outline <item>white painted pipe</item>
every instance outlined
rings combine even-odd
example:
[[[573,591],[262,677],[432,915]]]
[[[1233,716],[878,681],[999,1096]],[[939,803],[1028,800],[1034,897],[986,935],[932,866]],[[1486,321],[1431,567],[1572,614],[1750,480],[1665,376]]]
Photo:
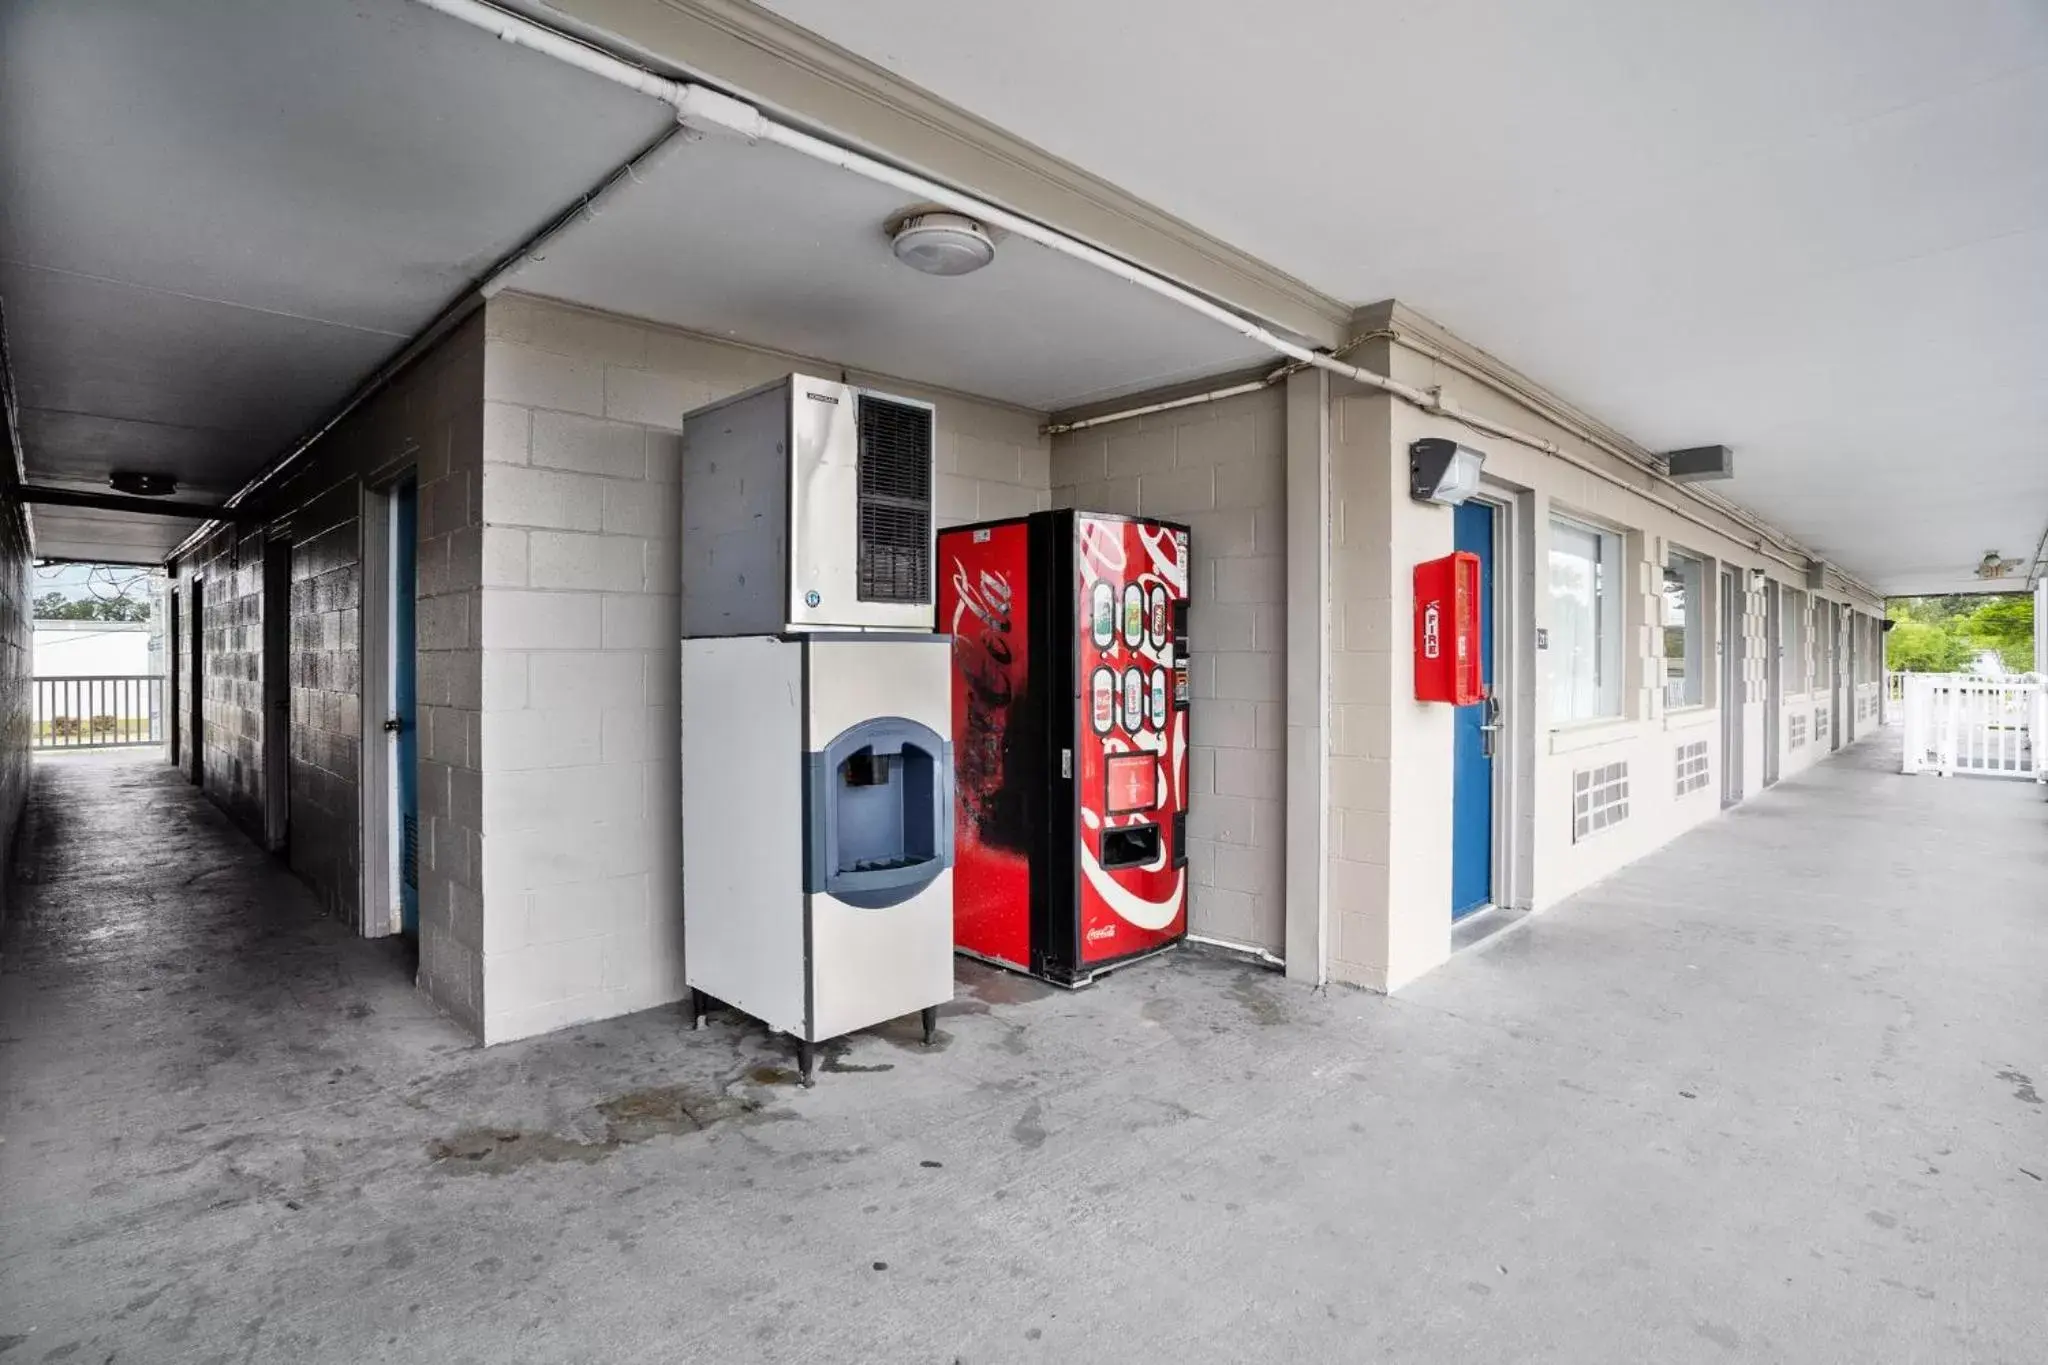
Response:
[[[1190,933],[1185,935],[1185,940],[1190,943],[1224,950],[1251,958],[1264,965],[1284,969],[1286,964],[1283,958],[1262,947],[1221,938]]]
[[[1314,351],[1167,279],[1052,228],[934,180],[775,121],[753,105],[704,86],[661,77],[524,18],[476,0],[416,0],[428,8],[470,24],[506,41],[558,58],[592,74],[672,104],[684,125],[702,131],[721,130],[755,142],[766,142],[893,187],[914,198],[958,212],[1091,266],[1193,311],[1284,357],[1341,375],[1434,411],[1445,411],[1429,393]],[[1507,437],[1511,429],[1460,417],[1478,428]],[[1555,447],[1535,436],[1520,436],[1521,441],[1547,450]]]
[[[1067,422],[1047,424],[1041,428],[1041,435],[1059,435],[1114,424],[1162,412],[1181,409],[1261,391],[1275,382],[1268,377],[1169,400],[1161,401]]]

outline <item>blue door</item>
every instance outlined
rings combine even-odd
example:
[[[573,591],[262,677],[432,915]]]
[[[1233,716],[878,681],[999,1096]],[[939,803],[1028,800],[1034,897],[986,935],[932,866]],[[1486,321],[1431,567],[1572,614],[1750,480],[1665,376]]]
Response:
[[[418,873],[418,810],[415,604],[417,491],[410,481],[394,490],[392,528],[393,713],[395,743],[392,757],[396,776],[398,851],[402,933],[417,936],[419,912]]]
[[[1455,709],[1452,898],[1452,918],[1456,920],[1491,903],[1495,802],[1492,717],[1497,714],[1496,703],[1491,700]],[[1481,567],[1481,676],[1490,697],[1494,678],[1494,571],[1495,507],[1474,501],[1455,507],[1455,549],[1479,556]]]

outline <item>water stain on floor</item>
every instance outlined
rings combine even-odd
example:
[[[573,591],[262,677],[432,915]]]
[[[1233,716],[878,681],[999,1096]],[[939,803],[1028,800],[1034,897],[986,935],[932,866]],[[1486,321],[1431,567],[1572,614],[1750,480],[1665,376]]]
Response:
[[[1045,982],[1022,974],[994,968],[983,968],[971,972],[963,965],[959,973],[961,983],[970,995],[987,1005],[1005,1005],[1029,1003],[1049,997],[1057,988]]]
[[[1287,1021],[1287,1012],[1281,1000],[1271,993],[1267,983],[1273,979],[1271,973],[1250,969],[1241,971],[1228,989],[1229,993],[1246,1011],[1256,1024],[1263,1026],[1279,1025]]]
[[[531,1164],[593,1163],[649,1138],[697,1132],[727,1121],[760,1122],[788,1116],[767,1110],[761,1101],[682,1085],[671,1085],[627,1091],[594,1106],[605,1122],[605,1136],[595,1141],[506,1127],[470,1128],[428,1143],[427,1154],[437,1167],[451,1174],[503,1174]]]
[[[1996,1073],[1996,1078],[2015,1085],[2014,1098],[2031,1105],[2039,1105],[2043,1102],[2030,1077],[2016,1070],[2004,1070]]]

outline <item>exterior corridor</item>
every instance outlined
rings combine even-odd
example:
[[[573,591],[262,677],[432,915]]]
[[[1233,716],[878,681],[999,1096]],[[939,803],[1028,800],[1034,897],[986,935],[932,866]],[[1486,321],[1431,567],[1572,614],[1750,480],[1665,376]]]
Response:
[[[734,1016],[695,1033],[668,1007],[483,1051],[426,1003],[397,944],[356,939],[167,766],[130,755],[39,762],[0,971],[0,1361],[902,1361],[2032,1361],[2042,1358],[2039,1268],[2048,1262],[2048,802],[2033,784],[1901,777],[1889,736],[1847,749],[1390,997],[1306,988],[1191,950],[1070,994],[965,964],[937,1048],[919,1048],[914,1019],[831,1047],[816,1090],[795,1089],[785,1048]]]

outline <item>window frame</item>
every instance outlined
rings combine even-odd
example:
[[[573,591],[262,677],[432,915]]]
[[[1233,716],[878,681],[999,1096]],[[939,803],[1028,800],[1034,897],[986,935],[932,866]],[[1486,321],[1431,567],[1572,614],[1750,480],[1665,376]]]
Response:
[[[1812,663],[1807,645],[1811,627],[1811,595],[1803,590],[1788,586],[1781,590],[1781,635],[1780,646],[1788,673],[1798,686],[1785,688],[1787,696],[1806,696],[1812,691]]]
[[[1559,554],[1559,530],[1594,540],[1595,558],[1572,557],[1591,566],[1593,648],[1592,659],[1596,700],[1592,711],[1580,715],[1575,699],[1582,693],[1575,677],[1566,677],[1566,656],[1579,653],[1564,636],[1559,592],[1547,573],[1544,590],[1551,634],[1544,667],[1548,688],[1545,723],[1553,730],[1613,723],[1627,718],[1628,666],[1623,649],[1627,628],[1627,545],[1625,533],[1599,523],[1553,510],[1548,515],[1547,569]]]
[[[1661,616],[1659,630],[1659,692],[1666,712],[1695,710],[1711,704],[1708,687],[1707,644],[1712,628],[1707,611],[1708,580],[1711,564],[1709,558],[1675,546],[1667,547],[1660,586]],[[1674,564],[1690,564],[1693,578],[1684,587],[1686,621],[1678,628],[1683,632],[1680,661],[1683,665],[1682,682],[1690,694],[1675,702],[1670,698],[1671,676],[1669,601]]]

